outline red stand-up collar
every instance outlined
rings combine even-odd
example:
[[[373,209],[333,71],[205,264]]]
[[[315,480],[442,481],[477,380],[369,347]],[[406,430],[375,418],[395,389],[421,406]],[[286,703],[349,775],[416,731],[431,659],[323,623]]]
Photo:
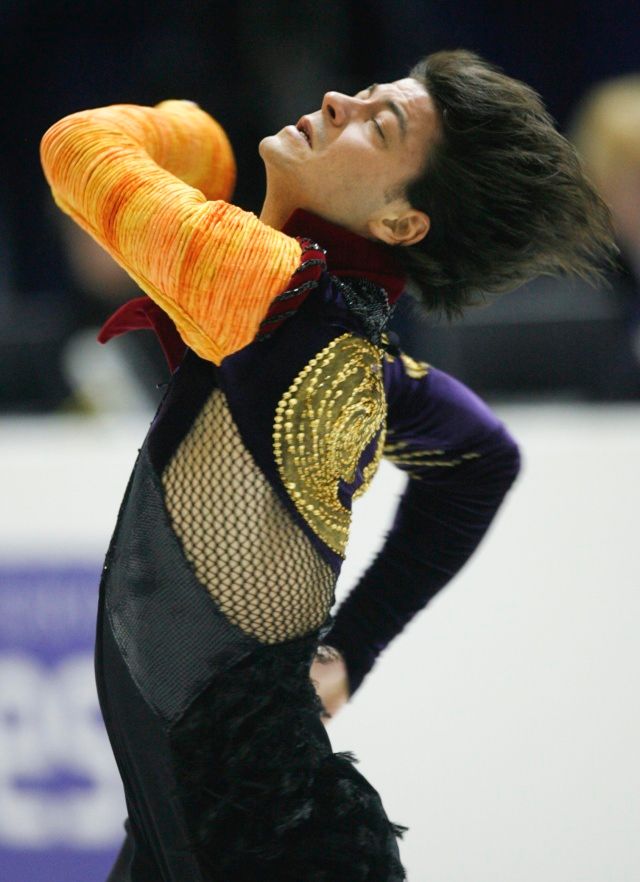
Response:
[[[328,270],[337,276],[355,276],[368,278],[386,290],[390,305],[394,304],[406,287],[406,276],[393,255],[393,249],[381,243],[366,238],[304,209],[295,209],[281,230],[289,236],[303,236],[312,239],[325,249]]]

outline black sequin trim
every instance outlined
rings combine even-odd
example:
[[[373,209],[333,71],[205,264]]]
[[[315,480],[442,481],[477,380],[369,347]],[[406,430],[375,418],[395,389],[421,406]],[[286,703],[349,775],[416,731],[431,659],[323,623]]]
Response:
[[[320,254],[324,257],[311,257],[303,261],[292,274],[292,278],[295,276],[310,270],[313,277],[294,287],[286,290],[274,298],[267,315],[261,322],[255,340],[260,341],[270,338],[285,320],[295,314],[312,289],[317,287],[322,271],[326,269],[326,250],[322,248],[316,243],[305,237],[296,237],[301,246],[303,255],[310,253]],[[273,305],[282,301],[298,299],[294,309],[281,312],[273,312]],[[315,267],[321,267],[320,271],[314,270]],[[260,330],[265,328],[269,330]]]
[[[317,286],[318,282],[315,280],[310,280],[292,289],[289,289],[276,297],[272,302],[279,302],[297,296],[300,292]]]
[[[394,310],[395,306],[390,306],[386,290],[368,279],[359,277],[340,278],[331,274],[331,279],[341,292],[348,307],[361,321],[367,337],[376,345],[382,345],[382,332]]]
[[[298,274],[313,266],[326,265],[326,260],[317,258],[312,258],[305,261],[294,271],[293,275]],[[324,249],[319,249],[326,253]]]
[[[282,321],[296,314],[297,308],[296,309],[285,311],[277,315],[277,320]],[[260,326],[271,324],[276,320],[276,316],[272,316],[264,320],[263,321]],[[260,338],[261,340],[269,337],[273,331],[265,333],[261,333]]]

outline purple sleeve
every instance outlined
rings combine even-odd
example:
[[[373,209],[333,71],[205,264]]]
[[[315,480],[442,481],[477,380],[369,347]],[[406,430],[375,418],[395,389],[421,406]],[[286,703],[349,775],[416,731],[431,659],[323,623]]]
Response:
[[[408,473],[409,479],[384,544],[365,573],[337,609],[332,628],[322,642],[341,651],[346,661],[351,696],[359,687],[379,655],[425,605],[456,574],[472,554],[487,531],[505,495],[520,470],[519,448],[497,417],[481,399],[454,377],[402,354],[384,359],[384,378],[388,407],[384,456]]]

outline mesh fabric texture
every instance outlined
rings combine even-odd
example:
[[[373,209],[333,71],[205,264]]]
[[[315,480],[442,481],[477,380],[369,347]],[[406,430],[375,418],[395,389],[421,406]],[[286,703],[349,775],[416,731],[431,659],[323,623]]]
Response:
[[[215,388],[205,402],[188,433],[181,442],[162,474],[165,502],[174,530],[197,577],[229,620],[249,635],[266,644],[275,643],[304,635],[324,622],[334,602],[335,574],[287,511],[243,442],[222,389]]]

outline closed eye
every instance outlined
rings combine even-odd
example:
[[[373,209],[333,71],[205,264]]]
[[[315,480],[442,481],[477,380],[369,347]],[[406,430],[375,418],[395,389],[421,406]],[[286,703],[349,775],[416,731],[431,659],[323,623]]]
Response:
[[[371,120],[376,128],[383,141],[385,141],[386,140],[383,129],[375,118],[372,118]]]

